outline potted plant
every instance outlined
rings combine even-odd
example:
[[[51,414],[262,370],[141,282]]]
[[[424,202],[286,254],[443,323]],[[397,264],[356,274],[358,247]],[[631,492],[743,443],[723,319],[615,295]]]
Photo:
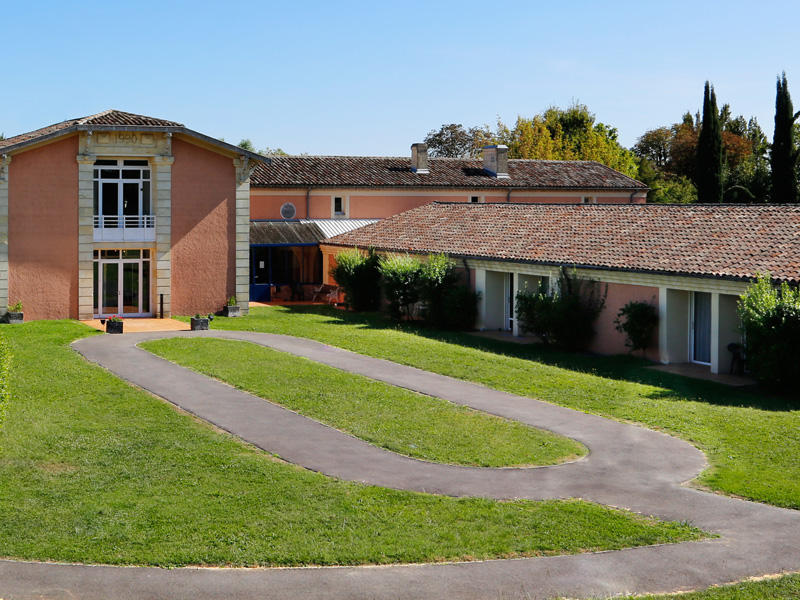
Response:
[[[8,311],[6,315],[6,321],[11,324],[19,324],[23,323],[23,310],[22,303],[23,302],[19,301],[11,305],[8,306]]]
[[[190,318],[191,331],[202,330],[208,330],[210,321],[213,319],[213,315],[202,316],[198,313],[194,316]]]
[[[113,334],[123,334],[123,323],[122,318],[114,314],[113,316],[104,320],[101,320],[101,324],[104,324],[106,329],[106,333]]]
[[[228,300],[226,305],[223,309],[223,315],[226,317],[237,317],[241,316],[240,306],[238,304],[236,296],[231,296]]]

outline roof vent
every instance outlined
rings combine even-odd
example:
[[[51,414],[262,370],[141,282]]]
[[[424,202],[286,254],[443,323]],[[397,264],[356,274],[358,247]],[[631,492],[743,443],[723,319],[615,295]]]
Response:
[[[280,211],[282,218],[287,219],[291,219],[295,218],[296,214],[296,208],[294,204],[290,202],[286,202],[281,206]]]
[[[498,179],[510,179],[508,171],[508,147],[504,145],[490,145],[483,147],[483,166],[484,170],[493,176]]]
[[[411,169],[414,173],[421,174],[429,174],[429,168],[427,148],[427,144],[423,143],[415,143],[411,145]]]

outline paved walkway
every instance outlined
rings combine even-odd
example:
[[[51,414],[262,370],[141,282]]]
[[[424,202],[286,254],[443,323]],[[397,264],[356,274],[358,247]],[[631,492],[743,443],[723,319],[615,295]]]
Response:
[[[123,335],[131,333],[168,331],[187,331],[191,329],[189,323],[169,318],[160,319],[156,318],[127,318],[123,320]],[[105,324],[99,319],[83,320],[82,323],[101,331],[105,331]]]
[[[97,336],[77,341],[73,346],[91,361],[263,449],[285,459],[335,477],[383,486],[459,496],[544,499],[577,497],[666,519],[684,520],[721,536],[712,540],[581,555],[450,564],[363,567],[268,569],[175,569],[102,567],[0,561],[0,593],[6,600],[20,598],[280,598],[330,599],[503,598],[593,597],[624,593],[664,592],[699,588],[755,576],[800,570],[800,513],[699,491],[681,486],[707,466],[703,454],[686,442],[653,431],[331,347],[309,340],[264,333],[212,331]],[[302,416],[154,356],[136,347],[143,340],[188,335],[247,340],[355,373],[550,430],[581,441],[590,449],[589,457],[569,464],[528,469],[487,469],[434,464],[403,457],[371,445]]]

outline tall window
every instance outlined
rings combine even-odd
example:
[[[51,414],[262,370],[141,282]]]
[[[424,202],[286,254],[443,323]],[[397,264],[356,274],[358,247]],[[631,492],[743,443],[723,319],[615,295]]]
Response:
[[[94,205],[95,227],[148,227],[146,216],[152,215],[151,191],[151,171],[147,160],[123,160],[101,159],[96,161],[93,172],[94,186]]]
[[[333,208],[334,216],[345,216],[344,200],[342,197],[333,197]]]

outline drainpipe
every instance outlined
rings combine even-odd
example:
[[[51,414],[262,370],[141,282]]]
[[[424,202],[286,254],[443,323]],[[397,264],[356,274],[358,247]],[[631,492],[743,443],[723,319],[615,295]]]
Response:
[[[310,199],[311,187],[308,187],[306,193],[306,219],[310,219]]]
[[[512,191],[510,187],[507,191],[507,195],[506,200],[507,203],[510,203],[511,191]]]

